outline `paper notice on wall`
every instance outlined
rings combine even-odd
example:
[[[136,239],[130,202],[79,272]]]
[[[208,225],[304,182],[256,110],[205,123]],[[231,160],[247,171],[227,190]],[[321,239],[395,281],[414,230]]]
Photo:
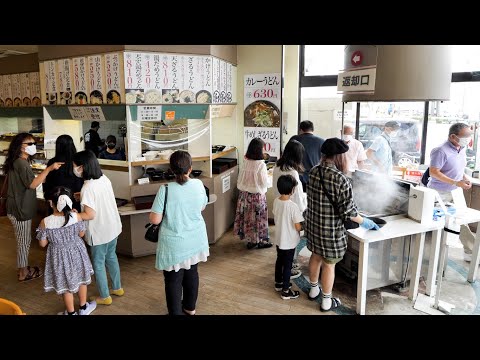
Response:
[[[212,58],[212,89],[213,103],[220,103],[220,59],[213,57]]]
[[[90,104],[101,104],[105,103],[105,97],[104,74],[103,72],[104,68],[102,61],[102,55],[97,55],[93,56],[89,56],[88,59],[89,74],[90,88]]]
[[[224,193],[230,190],[231,184],[231,177],[230,175],[225,177],[222,180],[222,193]]]
[[[105,54],[105,66],[106,88],[106,100],[107,104],[120,104],[122,100],[121,71],[124,69],[120,69],[120,53],[111,53],[109,54]]]
[[[11,75],[12,83],[12,89],[13,105],[14,107],[18,107],[22,106],[21,94],[20,87],[20,74],[13,74]]]
[[[11,76],[9,75],[3,75],[3,92],[5,99],[5,107],[13,107],[12,89],[11,86]]]
[[[280,128],[263,127],[244,127],[244,148],[247,149],[249,144],[251,140],[255,138],[259,138],[263,140],[265,144],[264,147],[264,152],[270,156],[280,157]]]
[[[88,104],[89,94],[89,86],[88,63],[87,57],[79,57],[73,59],[74,89],[74,94],[75,104],[82,104],[80,105]]]
[[[29,75],[30,84],[31,102],[33,106],[41,106],[41,98],[40,79],[39,72],[31,72],[27,75]]]
[[[50,61],[44,61],[44,66],[46,90],[46,98],[49,105],[57,105],[57,97],[58,85],[56,65],[56,60]]]
[[[88,121],[104,121],[106,120],[102,110],[100,106],[69,106],[68,109],[73,120]]]
[[[137,119],[141,121],[160,121],[161,119],[161,106],[151,106],[147,105],[149,106],[138,106],[137,109]]]

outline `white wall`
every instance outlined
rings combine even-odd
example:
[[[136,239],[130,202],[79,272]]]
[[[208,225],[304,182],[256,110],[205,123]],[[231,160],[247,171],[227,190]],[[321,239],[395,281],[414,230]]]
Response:
[[[284,45],[284,82],[282,110],[283,115],[282,118],[283,125],[282,150],[291,137],[297,134],[298,130],[298,100],[299,92],[298,94],[299,78],[299,45]]]

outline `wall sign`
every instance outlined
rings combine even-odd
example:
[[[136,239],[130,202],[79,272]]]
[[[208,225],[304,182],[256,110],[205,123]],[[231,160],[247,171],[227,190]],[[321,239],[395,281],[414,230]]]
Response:
[[[357,68],[350,70],[346,70],[339,73],[337,83],[337,92],[345,94],[352,93],[358,93],[373,94],[375,89],[376,66],[371,66],[369,67]]]
[[[141,105],[143,106],[138,106],[138,120],[143,121],[157,121],[161,120],[161,106],[145,106]]]
[[[271,156],[280,157],[280,136],[281,114],[281,73],[273,73],[271,74],[253,74],[244,76],[244,141],[245,149],[247,149],[249,143],[253,138],[258,137],[262,139],[265,143],[264,152]]]
[[[70,113],[73,120],[88,121],[104,121],[106,120],[102,110],[100,106],[69,106],[68,109]]]

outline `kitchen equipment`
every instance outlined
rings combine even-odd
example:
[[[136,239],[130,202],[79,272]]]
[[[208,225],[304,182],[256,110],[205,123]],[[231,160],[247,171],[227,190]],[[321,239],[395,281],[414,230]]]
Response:
[[[410,191],[408,207],[408,217],[422,224],[427,225],[433,222],[434,205],[436,197],[438,194],[436,190],[425,187],[415,186],[417,187],[411,187]]]

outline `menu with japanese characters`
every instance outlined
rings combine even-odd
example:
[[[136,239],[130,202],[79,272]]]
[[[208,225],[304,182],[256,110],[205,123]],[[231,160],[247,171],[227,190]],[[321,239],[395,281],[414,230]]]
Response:
[[[271,156],[280,156],[281,99],[281,74],[277,73],[271,74],[253,74],[244,76],[244,143],[247,148],[252,138],[259,137],[265,142],[264,151]]]
[[[11,86],[11,75],[3,75],[3,93],[5,100],[4,99],[5,105],[3,106],[8,107],[13,107],[12,89]]]
[[[5,105],[5,101],[3,85],[3,75],[0,75],[0,107],[4,107]]]
[[[59,90],[59,104],[66,105],[74,103],[72,89],[73,91],[73,65],[71,59],[62,59],[57,61],[58,76]]]
[[[58,87],[57,76],[56,61],[54,60],[52,61],[45,61],[44,64],[45,81],[46,87],[45,86],[46,94],[46,98],[47,104],[53,105],[57,105],[57,95]]]
[[[22,106],[31,106],[31,102],[30,85],[29,73],[21,73],[20,76],[20,97],[22,101]]]
[[[145,101],[144,73],[143,66],[143,53],[126,52],[124,53],[125,69],[125,80],[126,84],[125,86],[126,94],[125,96],[127,104],[140,103],[144,103]]]
[[[123,71],[120,67],[121,63],[120,58],[122,53],[110,53],[105,55],[105,66],[106,88],[106,100],[107,104],[120,104],[122,101],[122,86],[121,75]]]
[[[143,72],[143,86],[145,98],[145,103],[150,104],[160,104],[162,95],[161,90],[160,55],[152,53],[143,53],[143,62],[142,66]]]
[[[82,104],[80,105],[88,104],[89,94],[89,83],[88,62],[87,57],[79,57],[73,59],[73,74],[74,94],[75,104]]]
[[[105,92],[103,70],[102,55],[88,56],[89,75],[90,85],[90,104],[103,104],[105,101]]]
[[[212,103],[220,103],[220,59],[213,57],[212,60],[212,81],[213,99]]]
[[[32,72],[28,74],[29,76],[30,84],[31,102],[33,106],[41,106],[41,93],[40,80],[40,76],[39,72]]]
[[[22,103],[20,89],[20,74],[11,74],[12,88],[13,107],[18,107],[22,106]]]

